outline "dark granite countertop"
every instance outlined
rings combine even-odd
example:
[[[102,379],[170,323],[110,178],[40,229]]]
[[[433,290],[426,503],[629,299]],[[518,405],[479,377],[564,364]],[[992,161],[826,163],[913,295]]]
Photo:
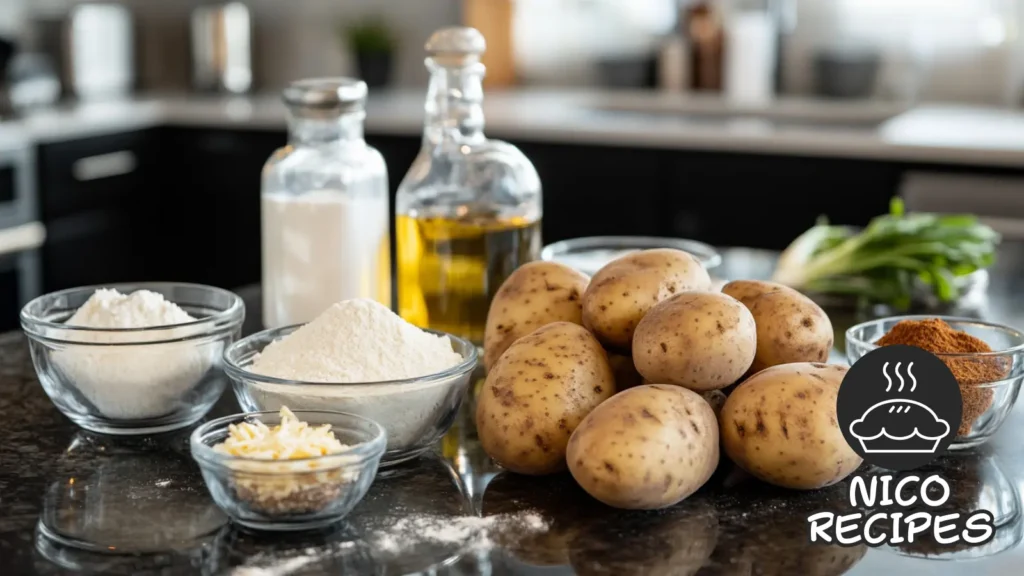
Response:
[[[972,549],[944,549],[919,543],[901,550],[809,544],[806,516],[821,509],[842,508],[847,497],[846,483],[811,493],[780,490],[737,474],[727,464],[695,495],[675,507],[655,512],[627,512],[604,507],[581,491],[567,474],[537,479],[500,472],[478,448],[467,408],[435,454],[377,479],[368,494],[347,519],[332,529],[310,533],[258,535],[230,525],[213,505],[187,449],[188,430],[155,437],[117,438],[83,432],[58,413],[45,395],[33,371],[24,337],[16,333],[0,336],[0,573],[8,575],[84,572],[108,574],[491,574],[723,574],[734,575],[941,574],[981,576],[1020,573],[1024,558],[1020,493],[1024,488],[1024,408],[1017,407],[997,436],[983,449],[944,457],[940,467],[953,486],[950,507],[964,511],[997,506],[1002,523],[991,543]],[[446,518],[512,513],[524,510],[538,512],[550,528],[545,532],[503,530],[491,535],[490,545],[477,546],[409,541],[397,552],[374,544],[400,519],[416,513]],[[1024,326],[1024,309],[1015,309],[1015,296],[1024,290],[1024,245],[1006,245],[991,275],[989,295],[973,313],[1016,326]],[[720,274],[726,278],[767,276],[772,267],[772,254],[728,249]],[[228,391],[210,415],[233,413],[239,409]],[[849,313],[829,311],[839,332],[856,319]],[[245,331],[253,331],[260,321],[250,314]],[[251,305],[258,301],[257,291],[242,292]],[[264,570],[238,570],[243,565],[261,566]]]

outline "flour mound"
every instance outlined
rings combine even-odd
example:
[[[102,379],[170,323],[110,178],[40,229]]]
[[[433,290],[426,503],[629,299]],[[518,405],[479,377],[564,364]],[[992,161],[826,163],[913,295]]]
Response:
[[[119,344],[119,346],[78,346],[71,344],[55,350],[53,356],[55,368],[66,377],[102,415],[114,419],[142,419],[158,417],[187,408],[195,402],[191,394],[223,352],[223,343],[216,340],[199,344],[193,341],[173,342],[199,334],[203,326],[177,326],[197,320],[176,304],[165,299],[163,295],[146,290],[139,290],[127,295],[112,289],[98,289],[64,324],[68,326],[105,329],[150,328],[160,326],[176,326],[156,332],[124,332],[68,331],[61,336],[70,342],[89,344]],[[166,341],[158,344],[152,340]]]
[[[195,319],[173,302],[167,301],[162,294],[146,290],[139,290],[130,294],[123,294],[115,289],[101,289],[95,291],[86,302],[64,323],[69,326],[109,329],[121,329],[166,326],[191,322]]]
[[[403,320],[386,307],[371,299],[353,299],[334,304],[315,319],[284,338],[270,344],[254,360],[249,369],[254,373],[277,378],[326,383],[348,383],[375,382],[420,377],[440,372],[459,364],[464,358],[454,351],[448,338],[427,333]]]

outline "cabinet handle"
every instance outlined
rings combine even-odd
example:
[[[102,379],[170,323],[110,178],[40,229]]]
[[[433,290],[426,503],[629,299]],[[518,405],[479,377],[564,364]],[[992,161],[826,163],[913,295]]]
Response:
[[[120,151],[111,153],[82,158],[74,162],[72,166],[72,175],[78,181],[83,182],[125,175],[134,171],[137,165],[136,155],[129,151]]]

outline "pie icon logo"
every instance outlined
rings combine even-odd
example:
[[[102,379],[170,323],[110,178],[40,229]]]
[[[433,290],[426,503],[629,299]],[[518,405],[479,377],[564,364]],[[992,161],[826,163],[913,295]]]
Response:
[[[934,355],[915,347],[907,346],[880,347],[866,355],[851,367],[840,388],[837,403],[837,413],[844,436],[851,447],[870,464],[892,470],[908,470],[924,466],[947,450],[955,435],[955,425],[960,422],[962,403],[959,387],[947,366]]]

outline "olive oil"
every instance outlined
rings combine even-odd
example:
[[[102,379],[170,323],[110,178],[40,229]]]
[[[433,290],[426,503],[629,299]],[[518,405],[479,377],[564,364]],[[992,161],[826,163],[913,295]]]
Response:
[[[540,219],[479,217],[454,219],[441,217],[418,218],[400,215],[396,218],[399,314],[406,320],[418,326],[448,332],[465,338],[478,345],[482,345],[487,314],[492,299],[504,280],[522,264],[538,259],[541,248]]]

